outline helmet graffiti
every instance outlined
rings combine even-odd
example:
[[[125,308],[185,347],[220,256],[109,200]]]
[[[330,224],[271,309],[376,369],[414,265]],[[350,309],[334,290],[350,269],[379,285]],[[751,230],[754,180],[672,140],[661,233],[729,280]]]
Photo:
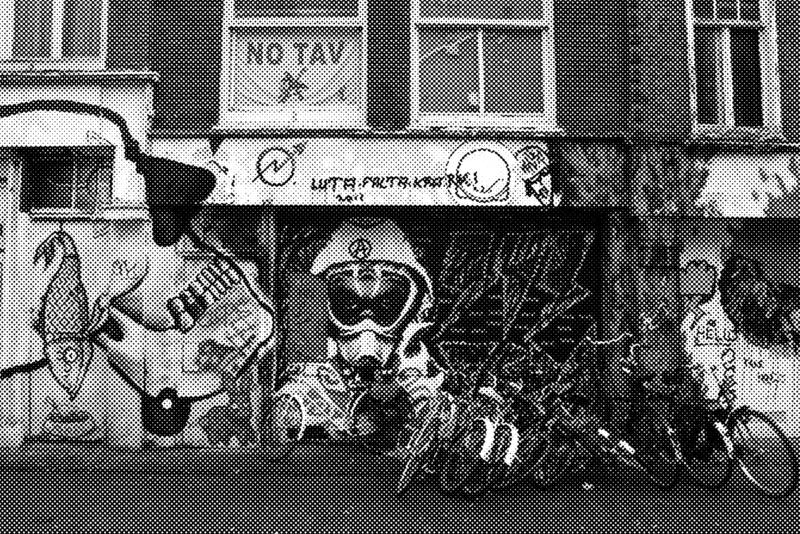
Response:
[[[325,277],[329,320],[334,330],[339,359],[360,373],[365,380],[372,380],[375,372],[385,368],[405,329],[411,322],[419,319],[432,304],[432,285],[428,273],[419,262],[408,239],[394,222],[386,220],[363,220],[355,219],[346,222],[334,232],[313,263],[310,273]]]

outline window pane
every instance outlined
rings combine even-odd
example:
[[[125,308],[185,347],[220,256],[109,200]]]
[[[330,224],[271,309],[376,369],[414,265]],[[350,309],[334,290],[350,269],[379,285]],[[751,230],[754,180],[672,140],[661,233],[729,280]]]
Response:
[[[731,54],[733,85],[733,100],[735,123],[738,126],[758,127],[763,125],[762,107],[760,58],[759,51],[759,31],[752,29],[731,29]]]
[[[694,15],[696,18],[711,19],[713,18],[713,0],[694,0]]]
[[[543,17],[542,0],[521,1],[517,0],[493,0],[489,1],[463,0],[420,0],[420,13],[423,18],[468,18],[491,19],[531,19],[538,20]]]
[[[101,49],[101,32],[102,0],[65,0],[64,5],[63,39],[62,44],[62,55],[69,58],[80,57],[99,57]]]
[[[477,31],[442,31],[420,31],[420,108],[422,112],[478,112],[478,74]]]
[[[484,35],[485,103],[485,111],[491,113],[542,113],[544,109],[543,94],[542,49],[542,35],[540,31],[530,31],[504,32],[486,31]]]
[[[355,107],[361,103],[362,64],[361,57],[362,42],[360,30],[352,28],[295,28],[289,29],[254,28],[238,30],[232,33],[232,46],[231,111],[251,111],[273,107],[292,108],[325,107],[334,108]]]
[[[93,147],[88,150],[77,150],[75,156],[75,208],[79,210],[90,211],[96,207],[99,199],[108,200],[111,196],[111,181],[113,173],[114,154],[113,149],[109,150],[105,147]]]
[[[358,17],[358,0],[235,0],[235,17]]]
[[[15,0],[14,22],[13,57],[18,58],[45,58],[51,56],[52,30],[52,0]]]
[[[68,149],[42,149],[27,162],[27,179],[33,184],[32,191],[33,198],[32,207],[37,208],[71,208],[72,201],[73,159]]]
[[[733,20],[737,19],[737,0],[717,0],[717,19]]]
[[[742,20],[758,21],[760,19],[759,6],[759,0],[740,0],[740,15]]]
[[[720,109],[722,104],[721,91],[721,58],[719,52],[719,31],[714,29],[696,27],[695,32],[695,63],[697,82],[697,101],[698,123],[703,124],[716,124],[720,123],[723,115]]]

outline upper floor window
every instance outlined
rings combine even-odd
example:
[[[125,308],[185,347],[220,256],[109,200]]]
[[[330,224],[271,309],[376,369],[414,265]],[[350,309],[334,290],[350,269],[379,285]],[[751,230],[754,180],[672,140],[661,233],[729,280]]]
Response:
[[[423,124],[456,125],[504,124],[527,126],[552,127],[555,123],[555,77],[553,39],[553,0],[532,0],[524,2],[505,0],[478,2],[470,0],[412,0],[412,111],[417,122]]]
[[[343,126],[362,126],[365,121],[365,58],[366,0],[226,0],[225,7],[223,46],[223,71],[221,93],[221,122],[228,125],[241,123],[291,126],[320,125]]]
[[[762,129],[777,130],[780,126],[780,104],[776,60],[775,0],[693,0],[693,53],[695,80],[695,101],[696,123],[700,129]]]
[[[106,32],[108,0],[7,0],[0,4],[0,14],[6,22],[4,31],[0,34],[0,52],[5,65],[26,68],[77,68],[94,69],[103,68],[105,60]]]

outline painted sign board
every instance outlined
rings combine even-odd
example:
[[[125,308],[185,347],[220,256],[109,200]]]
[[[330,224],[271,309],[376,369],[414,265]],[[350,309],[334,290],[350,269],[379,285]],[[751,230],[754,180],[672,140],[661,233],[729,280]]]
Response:
[[[448,205],[479,206],[541,206],[558,205],[559,199],[553,196],[548,147],[539,141],[514,140],[501,142],[489,140],[475,141],[431,139],[411,139],[295,138],[291,139],[226,139],[214,154],[205,141],[195,141],[154,143],[154,152],[162,156],[209,168],[217,175],[217,186],[208,201],[215,204],[270,205]]]
[[[261,29],[235,30],[231,35],[232,63],[230,68],[228,112],[268,111],[313,108],[336,110],[340,113],[343,108],[358,108],[362,97],[362,45],[360,30],[348,28],[288,29]]]

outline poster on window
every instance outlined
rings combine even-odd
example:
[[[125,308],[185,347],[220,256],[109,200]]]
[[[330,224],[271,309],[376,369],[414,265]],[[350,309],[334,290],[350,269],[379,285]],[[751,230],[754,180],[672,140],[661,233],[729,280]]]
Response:
[[[232,33],[233,60],[231,64],[230,89],[230,111],[267,110],[277,108],[289,109],[308,108],[333,108],[338,109],[358,106],[361,96],[361,45],[360,30],[345,28],[315,28],[309,29],[291,28],[285,30],[265,29],[241,31]]]

